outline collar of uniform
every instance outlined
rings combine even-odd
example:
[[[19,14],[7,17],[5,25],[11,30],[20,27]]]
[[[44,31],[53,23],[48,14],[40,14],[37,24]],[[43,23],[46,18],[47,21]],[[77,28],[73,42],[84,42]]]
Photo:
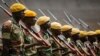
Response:
[[[15,25],[20,26],[19,23],[18,23],[14,20],[12,20],[13,24],[17,24]]]

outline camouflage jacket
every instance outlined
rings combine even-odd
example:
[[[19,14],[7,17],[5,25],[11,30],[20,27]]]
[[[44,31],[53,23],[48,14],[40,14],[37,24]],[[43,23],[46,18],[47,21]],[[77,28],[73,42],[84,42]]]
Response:
[[[3,37],[3,41],[2,41],[3,42],[3,54],[5,54],[5,56],[9,56],[10,55],[10,56],[14,56],[14,55],[17,56],[20,55],[22,52],[23,51],[23,43],[24,43],[24,39],[23,38],[24,37],[23,30],[20,24],[20,25],[14,21],[11,22],[11,27],[9,32],[7,32],[5,30],[7,30],[7,29],[5,29],[2,27],[2,37]],[[6,54],[6,53],[8,53]],[[8,55],[8,54],[10,54]]]
[[[24,34],[25,32],[24,43],[25,45],[32,44],[38,43],[37,42],[29,33],[25,31]],[[32,47],[28,48],[25,49],[25,55],[28,56],[32,56],[32,55],[36,54],[37,50],[34,45],[33,47],[32,45]]]

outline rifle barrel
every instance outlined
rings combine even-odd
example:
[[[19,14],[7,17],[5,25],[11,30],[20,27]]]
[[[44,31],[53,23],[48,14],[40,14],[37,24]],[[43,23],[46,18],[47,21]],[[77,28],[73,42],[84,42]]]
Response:
[[[74,16],[70,15],[72,18],[73,19],[80,25],[81,24]]]
[[[47,11],[55,20],[58,20],[48,8]]]
[[[0,0],[6,5],[9,9],[9,5],[3,0]]]
[[[38,9],[43,16],[46,16],[44,12],[40,9]]]
[[[0,4],[0,8],[7,14],[11,17],[12,17],[12,14],[1,5]]]
[[[71,22],[72,24],[72,21],[66,12],[64,11],[65,16],[66,16],[70,23]]]

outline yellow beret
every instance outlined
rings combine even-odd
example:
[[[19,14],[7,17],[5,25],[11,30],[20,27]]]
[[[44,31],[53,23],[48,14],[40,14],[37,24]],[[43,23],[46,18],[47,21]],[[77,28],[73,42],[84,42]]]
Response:
[[[61,27],[61,31],[66,31],[73,28],[72,26],[68,25],[64,25]]]
[[[20,3],[14,3],[14,4],[10,6],[11,13],[12,12],[18,12],[27,8],[22,4]]]
[[[61,29],[61,24],[57,22],[52,22],[51,24],[51,28],[54,29]]]
[[[41,25],[45,23],[50,20],[50,17],[44,16],[42,16],[38,18],[37,23],[39,25]]]
[[[31,10],[26,10],[24,11],[25,17],[33,17],[37,16],[36,12]]]
[[[96,32],[92,31],[91,31],[87,32],[88,37],[89,36],[94,35],[96,35]]]
[[[80,32],[79,36],[82,37],[83,37],[87,36],[87,32],[85,31],[80,31]]]
[[[95,30],[96,34],[100,34],[100,30],[96,30],[96,32]]]
[[[79,33],[81,31],[77,28],[72,28],[72,30],[71,34],[73,35]]]

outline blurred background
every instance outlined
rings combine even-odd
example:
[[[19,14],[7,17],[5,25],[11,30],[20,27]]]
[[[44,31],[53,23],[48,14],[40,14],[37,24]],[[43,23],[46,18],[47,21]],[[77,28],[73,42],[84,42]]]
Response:
[[[63,25],[65,24],[69,24],[73,26],[81,29],[82,30],[91,30],[100,29],[100,0],[4,0],[9,6],[14,3],[17,2],[23,3],[23,4],[27,6],[27,8],[28,8],[37,12],[38,16],[37,17],[45,15],[49,16],[51,19],[51,21],[55,21],[59,22]],[[0,11],[0,27],[2,26],[3,22],[9,19],[11,19],[11,17],[9,17],[1,8]],[[1,5],[9,11],[10,11],[8,7],[1,1],[3,0],[0,0],[0,5]]]

